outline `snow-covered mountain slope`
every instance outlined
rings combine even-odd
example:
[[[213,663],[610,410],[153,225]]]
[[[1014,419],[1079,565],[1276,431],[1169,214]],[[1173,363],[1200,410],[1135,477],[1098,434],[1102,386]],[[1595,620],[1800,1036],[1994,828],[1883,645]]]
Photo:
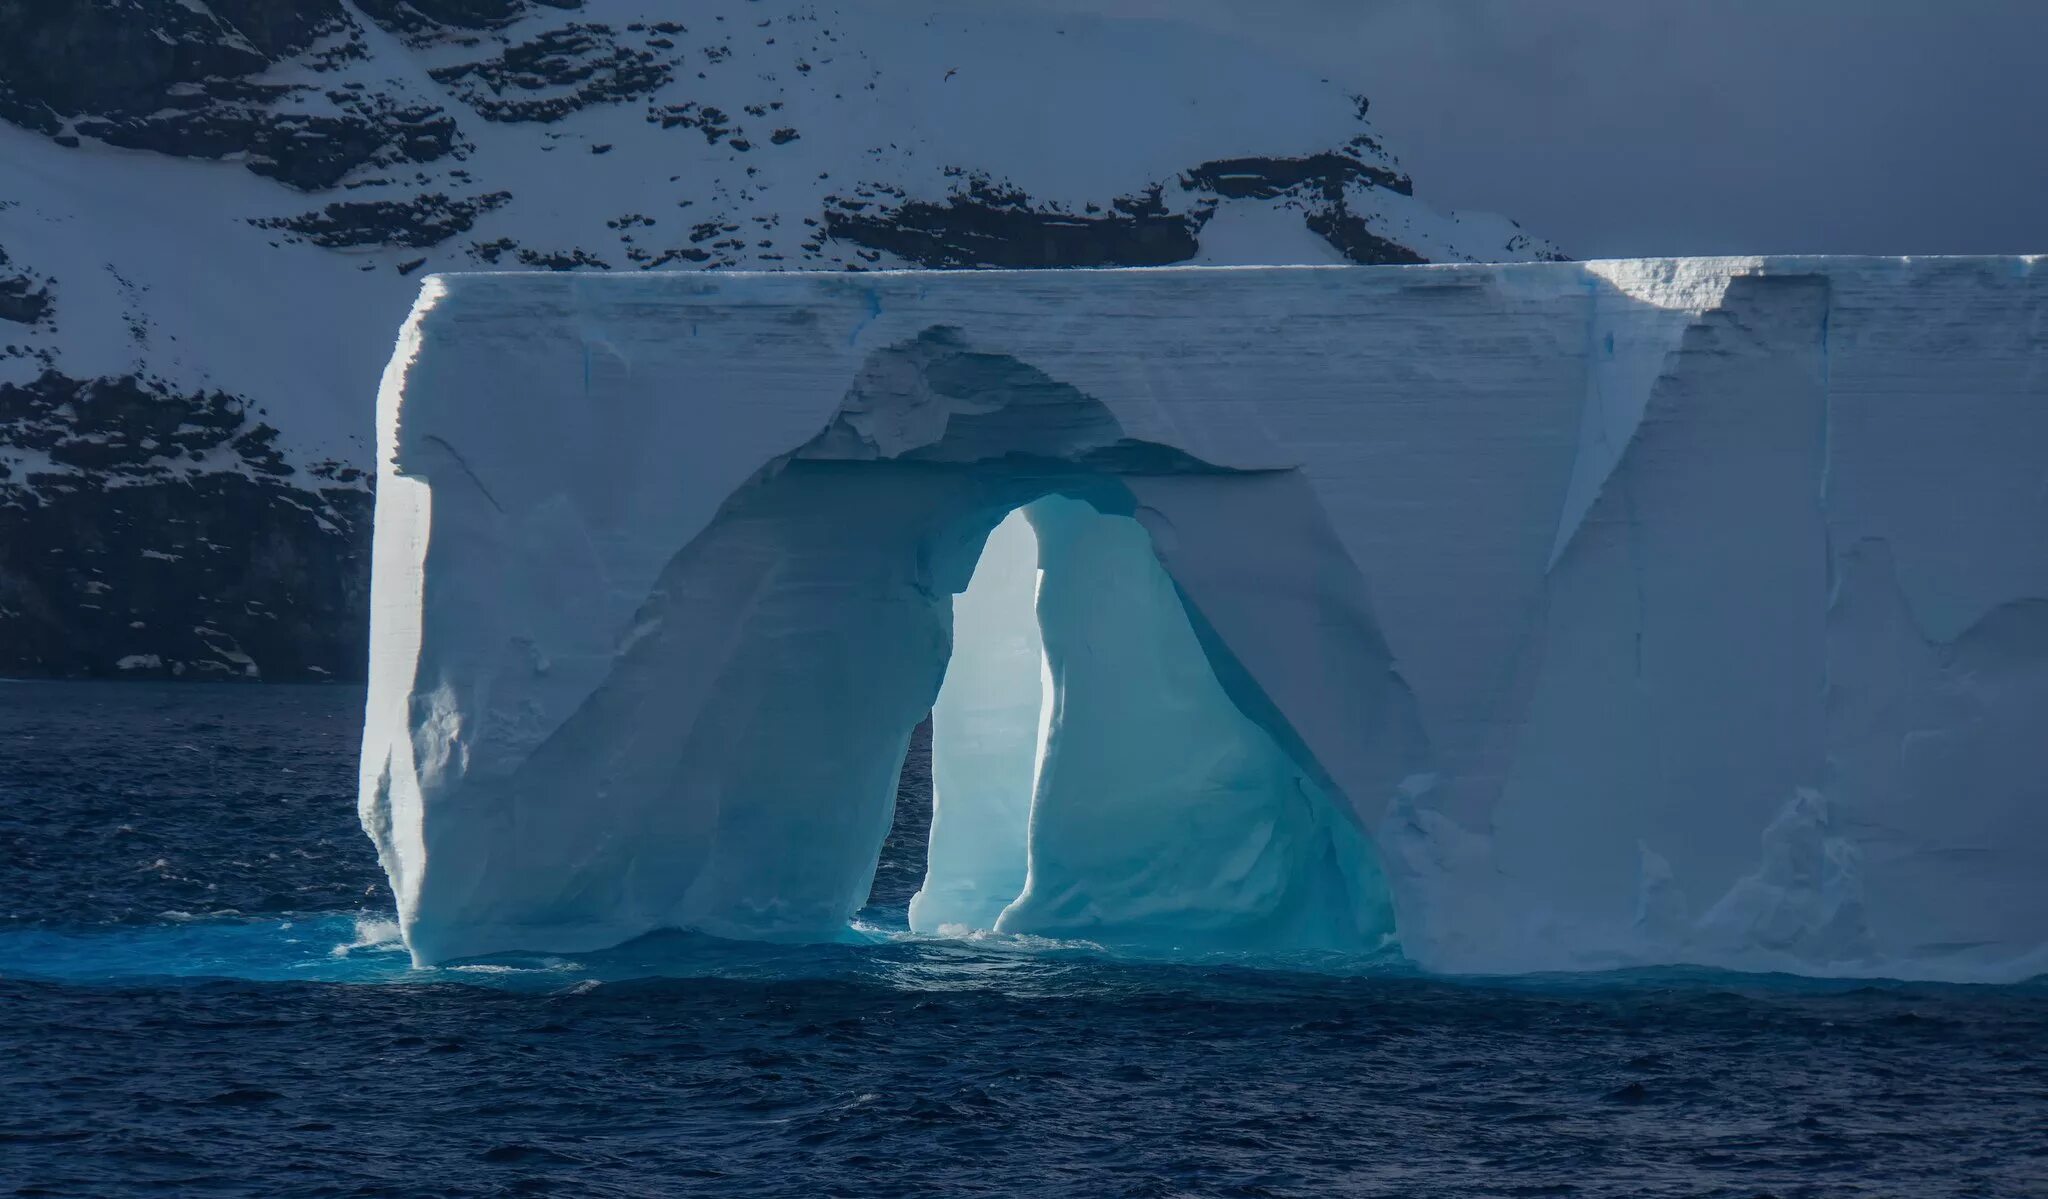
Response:
[[[423,272],[500,268],[622,270],[1101,266],[1181,263],[1525,260],[1557,255],[1505,219],[1430,210],[1368,122],[1363,97],[1229,42],[1173,24],[1052,15],[944,16],[911,6],[759,0],[92,0],[0,0],[0,302],[0,674],[359,677],[365,617],[372,410],[377,375]]]

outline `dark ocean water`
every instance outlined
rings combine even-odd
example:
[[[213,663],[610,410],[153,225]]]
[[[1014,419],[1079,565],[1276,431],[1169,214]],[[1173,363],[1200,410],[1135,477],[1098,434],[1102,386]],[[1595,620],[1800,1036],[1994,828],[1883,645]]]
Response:
[[[860,942],[816,947],[749,947],[676,934],[595,956],[520,958],[414,973],[392,940],[388,895],[352,813],[359,689],[0,683],[0,1194],[501,1195],[899,1195],[2048,1196],[2048,989],[1817,982],[1694,972],[1492,980],[1427,978],[1397,963],[1323,963],[1320,970],[1119,962],[1074,945],[920,941],[902,933],[903,905],[919,879],[928,799],[915,761]]]

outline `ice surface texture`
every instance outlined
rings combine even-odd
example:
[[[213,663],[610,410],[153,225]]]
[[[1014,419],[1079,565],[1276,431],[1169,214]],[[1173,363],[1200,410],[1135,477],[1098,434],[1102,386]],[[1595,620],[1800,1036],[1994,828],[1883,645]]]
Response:
[[[2048,277],[2036,259],[1795,259],[1473,266],[839,275],[449,275],[427,279],[382,388],[371,682],[361,795],[416,958],[604,946],[665,925],[767,939],[835,937],[866,894],[907,735],[936,698],[933,865],[913,923],[1045,933],[1160,951],[1369,949],[1388,931],[1425,968],[1508,972],[1674,962],[1807,972],[2001,980],[2048,969]],[[955,623],[989,531],[1021,507],[1038,533],[1043,647],[1030,644],[1016,525]]]

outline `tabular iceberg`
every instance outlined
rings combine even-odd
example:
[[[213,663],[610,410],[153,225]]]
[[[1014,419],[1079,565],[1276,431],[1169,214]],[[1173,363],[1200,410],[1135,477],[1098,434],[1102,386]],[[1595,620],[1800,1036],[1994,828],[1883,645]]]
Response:
[[[2037,259],[1776,258],[1494,265],[772,275],[449,275],[426,280],[382,387],[370,677],[360,802],[416,959],[603,947],[664,926],[775,940],[835,938],[867,894],[908,736],[933,711],[936,819],[913,928],[1036,933],[1169,953],[1400,950],[1432,970],[1515,971],[1677,962],[1833,974],[2008,980],[2048,970],[2048,276]]]

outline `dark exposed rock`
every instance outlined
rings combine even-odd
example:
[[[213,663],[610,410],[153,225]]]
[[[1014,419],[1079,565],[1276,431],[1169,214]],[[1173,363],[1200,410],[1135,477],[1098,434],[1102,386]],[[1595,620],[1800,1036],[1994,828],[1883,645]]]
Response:
[[[872,209],[866,201],[834,198],[823,216],[827,235],[932,268],[982,267],[1007,268],[1154,266],[1186,261],[1198,252],[1198,218],[1167,212],[1157,190],[1112,202],[1113,211],[1096,215],[1075,214],[1039,205],[1021,191],[978,179],[942,203],[917,200]]]
[[[522,0],[357,0],[358,7],[384,30],[396,34],[410,34],[447,28],[484,30],[507,25],[525,12]]]
[[[503,261],[508,255],[520,265],[528,268],[563,271],[581,268],[596,269],[610,269],[610,264],[580,248],[563,251],[540,251],[520,246],[508,237],[489,242],[473,243],[470,249],[471,256],[486,264],[504,265]],[[648,256],[645,251],[641,251],[635,262]]]
[[[610,265],[580,249],[563,252],[538,252],[523,248],[518,251],[518,259],[525,266],[554,271],[570,270],[580,268],[608,269]]]
[[[142,150],[182,157],[217,158],[243,151],[255,137],[265,115],[238,103],[209,107],[168,108],[144,117],[80,117],[73,125],[77,132],[121,148]]]
[[[497,264],[505,254],[515,252],[518,248],[516,242],[509,238],[502,238],[489,242],[472,243],[470,252],[473,257],[488,264]]]
[[[260,110],[239,102],[183,111],[164,110],[144,118],[80,118],[74,127],[111,145],[187,157],[215,158],[243,152],[249,170],[309,191],[332,187],[358,166],[432,161],[457,150],[459,134],[455,121],[433,106],[403,107],[365,100],[354,111],[332,116]]]
[[[1175,213],[1164,204],[1162,185],[1074,213],[1037,202],[1023,192],[979,176],[966,177],[965,187],[942,202],[903,199],[891,189],[868,187],[849,197],[829,197],[823,223],[829,236],[874,250],[889,252],[924,267],[992,267],[997,268],[1151,266],[1185,261],[1198,253],[1198,234],[1216,200],[1298,197],[1305,211],[1305,224],[1352,261],[1363,264],[1409,264],[1429,261],[1410,247],[1375,233],[1352,208],[1351,197],[1357,189],[1382,188],[1406,195],[1412,190],[1407,177],[1344,153],[1330,152],[1302,157],[1224,159],[1204,163],[1180,175],[1180,188],[1215,198],[1191,212]]]
[[[608,25],[571,24],[508,48],[498,58],[437,69],[429,73],[436,81],[448,86],[487,119],[504,122],[552,122],[593,103],[618,102],[643,96],[670,80],[671,64],[648,50],[637,50],[616,42]],[[556,88],[556,94],[539,97],[530,94]]]
[[[479,31],[500,28],[516,20],[531,8],[527,0],[356,0],[358,8],[388,32],[403,35],[432,34],[451,29]],[[582,0],[532,0],[549,8],[571,10],[581,8]]]
[[[1301,198],[1307,209],[1304,223],[1352,262],[1367,265],[1418,264],[1429,260],[1406,245],[1374,233],[1365,220],[1354,213],[1349,199],[1353,189],[1376,187],[1411,196],[1412,184],[1407,176],[1345,153],[1327,152],[1303,157],[1256,157],[1216,160],[1199,165],[1184,174],[1180,183],[1185,190],[1205,192],[1223,199],[1273,199],[1287,194]],[[1359,139],[1367,148],[1378,150],[1368,137]]]
[[[478,196],[455,199],[437,191],[405,201],[343,201],[327,204],[323,209],[293,217],[252,219],[250,223],[262,228],[285,230],[315,244],[327,247],[386,245],[419,248],[431,246],[470,229],[479,216],[511,200],[510,192],[496,192]]]
[[[11,269],[9,256],[4,249],[0,249],[0,319],[27,325],[37,324],[51,313],[55,304],[50,281],[19,268]]]
[[[361,677],[371,497],[353,468],[336,469],[324,487],[300,487],[276,448],[278,430],[252,416],[248,403],[219,391],[185,395],[136,376],[79,380],[48,371],[30,383],[0,385],[0,447],[39,454],[59,469],[27,472],[0,464],[0,675],[108,676],[133,672],[284,679]]]
[[[1360,180],[1405,195],[1412,195],[1412,183],[1406,176],[1345,154],[1327,152],[1310,156],[1290,158],[1257,157],[1215,160],[1188,170],[1182,181],[1183,188],[1203,190],[1224,198],[1272,198],[1292,190],[1310,188],[1330,199],[1338,197],[1346,184]]]
[[[55,132],[61,119],[87,114],[111,117],[141,117],[166,107],[197,108],[194,95],[173,93],[178,86],[249,75],[345,23],[339,0],[224,0],[212,13],[171,0],[0,0],[0,116],[45,132]]]
[[[360,680],[364,669],[372,495],[358,487],[302,488],[227,471],[135,485],[67,489],[45,475],[34,489],[0,485],[0,676],[245,678],[277,681]]]
[[[627,257],[642,269],[652,270],[673,262],[704,263],[712,257],[709,252],[695,247],[677,247],[654,254],[645,251],[629,250]]]
[[[1570,257],[1558,251],[1546,242],[1526,234],[1518,233],[1509,239],[1506,249],[1511,256],[1527,256],[1536,261],[1559,262],[1571,261]]]
[[[696,129],[704,135],[708,143],[716,145],[720,139],[736,132],[729,116],[719,108],[692,101],[651,108],[647,120],[665,129],[680,127]]]
[[[330,115],[278,110],[280,105],[311,88],[250,82],[249,77],[334,35],[346,39],[308,61],[315,70],[337,58],[364,54],[354,24],[338,0],[223,0],[205,7],[175,0],[0,0],[0,117],[75,144],[78,133],[121,147],[188,157],[215,158],[246,153],[249,169],[306,190],[331,187],[356,166],[429,161],[454,151],[459,139],[454,121],[433,107],[396,105],[387,98],[328,93],[342,111]]]
[[[321,37],[343,26],[347,22],[342,0],[206,0],[205,7],[268,59],[273,61],[306,49]]]
[[[1310,213],[1306,219],[1307,226],[1335,247],[1352,262],[1364,265],[1395,265],[1428,263],[1426,257],[1399,243],[1372,232],[1365,220],[1353,214],[1347,209],[1340,207],[1334,210]]]
[[[0,276],[0,319],[25,324],[34,324],[43,319],[51,305],[51,298],[47,288],[37,288],[27,276]]]
[[[349,171],[366,164],[390,165],[401,161],[426,162],[445,156],[455,150],[458,134],[456,123],[436,107],[424,106],[389,110],[374,120],[357,115],[330,117],[301,114],[276,114],[259,123],[249,138],[247,168],[305,191],[334,187]]]
[[[344,484],[354,483],[368,478],[367,473],[356,467],[329,459],[314,463],[308,466],[308,473],[317,478]]]
[[[157,382],[131,376],[79,380],[49,370],[27,384],[0,384],[0,446],[45,453],[52,462],[126,480],[166,478],[223,450],[231,464],[253,473],[280,477],[294,473],[276,450],[277,429],[253,419],[248,402],[220,391],[180,394]]]

